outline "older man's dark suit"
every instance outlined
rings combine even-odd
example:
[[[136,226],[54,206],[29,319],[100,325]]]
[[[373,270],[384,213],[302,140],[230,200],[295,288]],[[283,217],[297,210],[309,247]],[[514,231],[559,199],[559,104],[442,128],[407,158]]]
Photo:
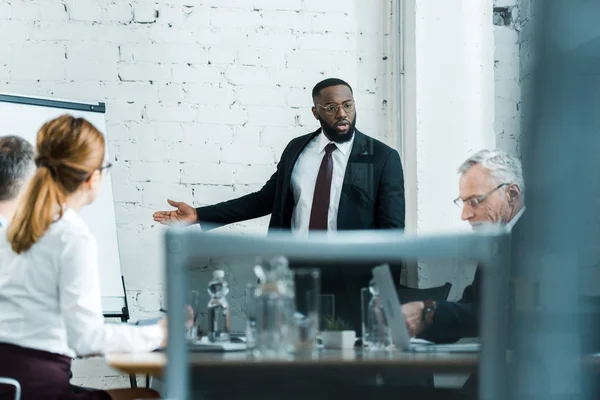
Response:
[[[436,303],[436,308],[434,320],[432,325],[426,328],[420,337],[438,343],[451,343],[466,337],[475,337],[479,336],[479,309],[481,297],[480,291],[481,285],[481,273],[479,265],[476,270],[475,276],[472,284],[466,287],[460,300],[456,302],[442,301]],[[517,277],[513,267],[518,259],[524,254],[523,238],[522,231],[524,213],[515,224],[511,231],[511,260],[510,273],[511,279],[510,302],[512,303],[510,309],[514,309],[514,290],[512,282]]]
[[[405,206],[403,172],[398,152],[383,143],[355,130],[355,136],[344,178],[337,218],[337,230],[360,230],[394,228],[405,228]],[[291,185],[292,172],[298,158],[309,142],[320,133],[320,129],[312,133],[293,139],[284,150],[276,171],[259,191],[222,203],[197,209],[199,222],[204,225],[213,227],[260,217],[271,214],[269,231],[282,230],[290,230],[293,210],[295,206]],[[323,270],[322,292],[336,294],[336,314],[349,319],[358,327],[360,322],[360,288],[368,285],[370,274],[369,267],[344,269],[343,273],[333,271],[333,267],[329,266],[328,270]],[[395,273],[400,274],[396,268]]]
[[[453,343],[462,338],[479,337],[479,327],[481,292],[481,271],[478,265],[472,285],[466,287],[461,298],[458,302],[441,301],[436,303],[436,310],[433,323],[422,332],[420,337],[427,340],[438,343]],[[515,267],[524,257],[527,247],[524,243],[523,214],[515,223],[511,231],[511,263],[509,272],[511,283],[509,289],[509,325],[514,317],[515,311],[515,297],[514,280],[520,277]],[[463,388],[465,398],[477,398],[478,384],[478,378],[476,374],[470,376]],[[510,340],[509,328],[507,325],[506,332]]]

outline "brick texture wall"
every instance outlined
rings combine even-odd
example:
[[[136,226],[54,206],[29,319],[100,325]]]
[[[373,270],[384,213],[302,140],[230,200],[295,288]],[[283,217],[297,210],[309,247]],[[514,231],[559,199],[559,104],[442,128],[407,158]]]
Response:
[[[521,104],[521,91],[519,45],[519,35],[527,10],[523,10],[523,15],[520,7],[521,3],[517,0],[494,0],[494,32],[495,50],[494,54],[495,102],[495,121],[494,125],[496,137],[496,147],[515,155],[520,155],[521,151],[520,144],[521,122],[520,116]]]
[[[111,157],[114,163],[112,175],[122,270],[127,284],[129,301],[134,317],[154,315],[162,303],[162,228],[152,223],[152,211],[165,208],[167,197],[199,205],[211,204],[259,189],[273,172],[281,152],[290,139],[318,128],[310,110],[312,85],[331,75],[345,79],[355,88],[359,129],[393,145],[398,138],[389,130],[390,76],[394,69],[390,55],[390,3],[353,0],[136,0],[0,0],[0,92],[80,101],[107,102],[106,119]],[[76,382],[94,386],[114,386],[127,381],[103,369],[102,363],[79,363],[75,370]],[[267,218],[235,225],[237,231],[266,231]],[[200,268],[201,275],[209,272]]]

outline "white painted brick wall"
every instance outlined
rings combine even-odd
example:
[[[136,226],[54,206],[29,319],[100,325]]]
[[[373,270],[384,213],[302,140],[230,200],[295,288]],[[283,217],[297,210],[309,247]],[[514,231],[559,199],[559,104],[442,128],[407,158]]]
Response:
[[[117,3],[106,4],[106,18],[105,16],[107,22],[129,22],[133,19],[132,5],[126,2],[117,2]]]
[[[142,2],[137,4],[133,8],[133,16],[134,22],[141,23],[151,23],[156,22],[158,14],[157,9],[154,3],[146,2]]]
[[[54,1],[18,1],[11,4],[7,4],[10,8],[11,16],[16,19],[33,21],[35,20],[58,21],[66,21],[69,17],[64,2]],[[8,2],[2,2],[6,4]]]
[[[507,26],[494,26],[495,55],[495,123],[496,143],[497,147],[516,155],[520,155],[520,145],[521,121],[520,117],[521,89],[519,57],[519,32],[521,28],[522,20],[520,16],[519,0],[494,0],[494,7],[508,7],[512,10],[513,22]]]

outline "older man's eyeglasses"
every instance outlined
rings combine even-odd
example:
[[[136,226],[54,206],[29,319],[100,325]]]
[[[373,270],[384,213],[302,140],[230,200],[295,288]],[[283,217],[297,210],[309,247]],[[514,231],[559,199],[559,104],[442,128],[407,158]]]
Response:
[[[347,113],[353,112],[355,108],[355,104],[354,101],[345,101],[341,106],[337,104],[329,104],[325,106],[321,105],[322,104],[317,103],[317,106],[321,107],[325,112],[326,114],[331,116],[336,115],[340,107]]]
[[[502,183],[487,193],[483,195],[477,196],[472,197],[466,200],[463,200],[459,197],[454,200],[455,205],[462,209],[464,206],[466,204],[473,208],[475,208],[481,204],[484,201],[492,194],[496,191],[505,186],[510,184],[506,183]]]

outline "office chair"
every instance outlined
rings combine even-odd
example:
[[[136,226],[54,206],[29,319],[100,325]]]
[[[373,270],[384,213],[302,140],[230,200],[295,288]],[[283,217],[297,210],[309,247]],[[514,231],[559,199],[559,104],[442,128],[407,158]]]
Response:
[[[14,386],[15,388],[15,393],[14,400],[20,400],[21,396],[21,387],[18,381],[14,379],[10,378],[8,378],[0,377],[0,385],[5,385]]]
[[[398,294],[401,304],[417,301],[431,300],[436,301],[446,301],[452,286],[453,285],[447,281],[444,285],[437,287],[421,289],[422,288],[414,288],[402,285],[399,285],[398,290]]]

